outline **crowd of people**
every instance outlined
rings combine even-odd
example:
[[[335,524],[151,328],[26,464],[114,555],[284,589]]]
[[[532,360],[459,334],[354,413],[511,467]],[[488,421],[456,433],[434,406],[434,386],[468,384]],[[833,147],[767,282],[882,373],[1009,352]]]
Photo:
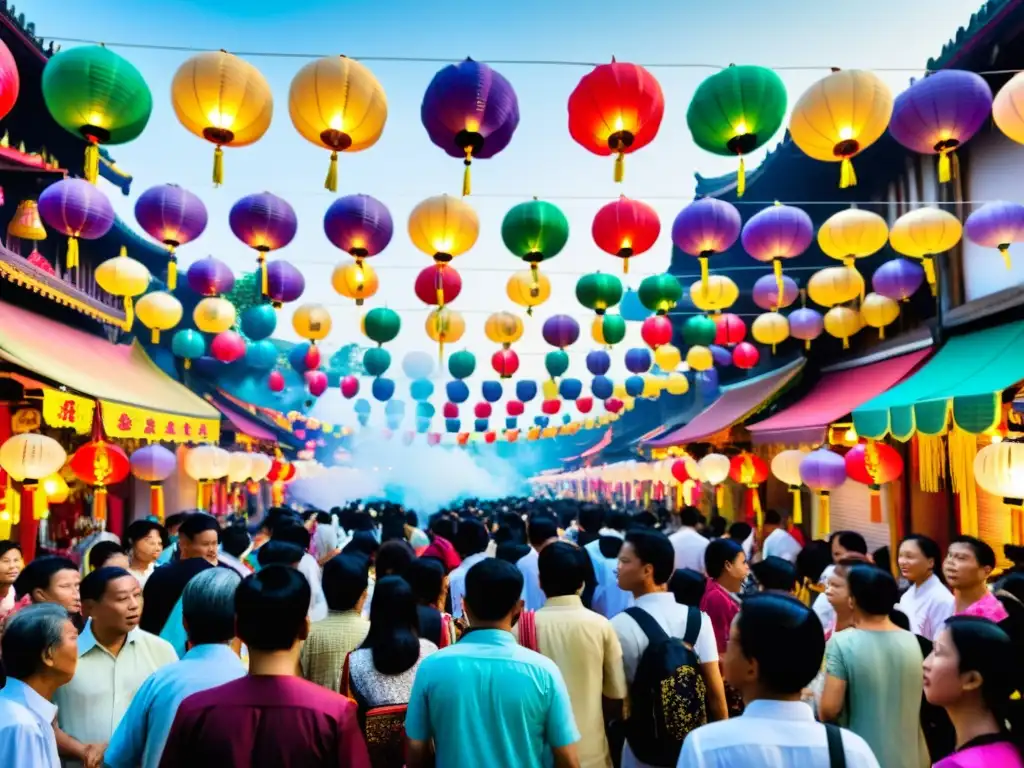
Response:
[[[225,766],[416,768],[459,766],[507,767],[856,768],[1024,768],[1021,709],[1024,576],[1013,567],[994,580],[996,555],[987,543],[963,535],[944,552],[928,536],[908,535],[895,553],[869,551],[863,536],[849,531],[811,542],[772,509],[759,529],[685,508],[675,513],[553,499],[515,499],[463,502],[426,518],[382,500],[323,511],[274,508],[255,525],[193,512],[131,523],[123,540],[101,533],[70,556],[45,552],[25,565],[16,542],[0,541],[0,766],[137,768]]]

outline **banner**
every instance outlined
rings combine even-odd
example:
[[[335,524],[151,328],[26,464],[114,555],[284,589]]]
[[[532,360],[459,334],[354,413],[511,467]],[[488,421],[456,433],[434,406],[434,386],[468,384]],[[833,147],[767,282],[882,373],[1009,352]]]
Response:
[[[52,389],[43,389],[43,419],[50,427],[74,429],[77,434],[85,435],[90,433],[92,425],[95,407],[95,402],[91,399]]]
[[[102,401],[102,419],[105,432],[109,438],[130,438],[179,443],[218,443],[220,434],[220,420],[197,418],[159,412],[141,408]]]

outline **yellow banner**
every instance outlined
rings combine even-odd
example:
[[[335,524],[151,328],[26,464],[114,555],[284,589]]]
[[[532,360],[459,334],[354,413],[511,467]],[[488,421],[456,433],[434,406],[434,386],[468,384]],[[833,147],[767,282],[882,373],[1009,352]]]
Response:
[[[95,407],[95,402],[90,399],[51,389],[45,389],[43,393],[43,419],[49,426],[59,428],[70,428],[83,435],[88,434],[91,429]]]
[[[109,438],[130,438],[179,443],[218,443],[220,434],[220,420],[196,418],[170,414],[103,401],[102,418],[104,430]]]

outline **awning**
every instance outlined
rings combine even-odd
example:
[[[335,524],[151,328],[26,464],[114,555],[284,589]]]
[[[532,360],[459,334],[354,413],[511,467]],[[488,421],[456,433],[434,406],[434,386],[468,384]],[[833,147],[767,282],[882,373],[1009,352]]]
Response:
[[[952,338],[919,370],[896,386],[853,411],[854,427],[860,436],[878,440],[888,434],[899,440],[907,440],[916,432],[926,435],[941,435],[947,430],[950,415],[957,426],[968,433],[979,434],[997,425],[1001,419],[1002,392],[1024,379],[1024,320]]]
[[[803,368],[805,360],[800,358],[779,369],[745,381],[722,388],[720,396],[709,406],[693,418],[689,423],[665,436],[646,443],[648,448],[662,448],[701,441],[747,418],[773,399]]]
[[[931,349],[927,348],[881,361],[823,375],[806,396],[788,408],[762,421],[747,426],[754,444],[778,443],[791,445],[824,443],[828,425],[842,419],[863,404],[894,386],[908,375],[931,354]]]
[[[151,360],[139,344],[120,345],[6,303],[0,303],[0,358],[67,391],[46,390],[44,394],[44,419],[53,426],[81,429],[82,423],[89,423],[96,400],[100,402],[103,425],[108,437],[133,438],[178,442],[217,442],[220,431],[220,413],[212,406],[162,372]]]
[[[277,442],[277,436],[264,426],[252,419],[237,413],[225,406],[214,402],[216,408],[228,421],[236,431],[258,441]]]

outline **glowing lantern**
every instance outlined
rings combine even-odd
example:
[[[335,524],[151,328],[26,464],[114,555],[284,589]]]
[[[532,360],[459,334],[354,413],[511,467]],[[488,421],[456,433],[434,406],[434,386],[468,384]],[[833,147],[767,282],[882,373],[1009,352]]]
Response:
[[[778,291],[781,297],[783,290],[782,260],[798,257],[809,247],[814,238],[814,227],[809,215],[801,209],[776,202],[774,206],[763,209],[753,216],[744,224],[741,235],[742,245],[750,256],[759,261],[772,263]]]
[[[764,460],[748,452],[731,457],[729,475],[733,481],[747,488],[746,500],[747,518],[756,520],[757,527],[760,528],[763,524],[763,515],[758,487],[769,478],[769,467]]]
[[[298,335],[314,344],[317,340],[322,340],[329,335],[332,325],[332,321],[329,313],[325,307],[319,304],[312,303],[302,305],[295,310],[292,319],[293,328]]]
[[[234,204],[229,213],[229,225],[236,238],[257,252],[258,265],[261,273],[261,295],[269,296],[269,277],[266,259],[269,252],[285,247],[293,240],[297,231],[297,216],[293,207],[285,200],[269,192],[264,192],[243,197]]]
[[[501,345],[506,349],[522,337],[524,328],[522,320],[513,313],[501,311],[491,314],[485,324],[485,334],[490,341]]]
[[[682,360],[680,350],[671,344],[666,344],[658,347],[655,351],[654,357],[655,364],[663,371],[667,373],[674,371],[680,364]]]
[[[853,446],[844,457],[847,476],[856,482],[868,485],[871,493],[870,517],[871,523],[882,523],[882,515],[880,497],[880,486],[898,479],[903,471],[903,460],[897,451],[884,443],[870,441]]]
[[[847,480],[846,465],[843,457],[827,448],[820,448],[804,455],[799,466],[799,474],[803,483],[818,494],[819,504],[818,536],[827,535],[830,531],[830,493],[839,488]]]
[[[702,198],[686,206],[675,218],[672,229],[672,241],[680,250],[699,259],[701,274],[701,284],[704,290],[708,290],[709,281],[708,260],[711,256],[725,252],[736,242],[741,232],[741,218],[737,209],[730,203],[713,198]]]
[[[230,467],[230,456],[229,452],[219,447],[211,445],[200,445],[190,449],[184,454],[183,467],[187,475],[197,483],[197,508],[201,510],[209,509],[211,505],[213,486],[216,481],[226,477]]]
[[[861,305],[860,311],[863,322],[867,325],[878,329],[880,340],[885,338],[885,327],[895,321],[899,315],[899,304],[892,299],[876,293],[868,293]]]
[[[479,232],[479,220],[475,211],[463,200],[445,195],[441,195],[422,201],[410,214],[408,225],[409,235],[415,247],[434,259],[435,263],[442,269],[454,258],[471,249],[476,242]],[[437,305],[443,305],[443,295],[439,295]]]
[[[817,242],[822,251],[828,256],[843,262],[846,267],[854,267],[856,259],[869,257],[881,250],[887,244],[889,235],[888,226],[884,218],[877,214],[863,209],[850,208],[839,212],[827,219],[818,231]]]
[[[792,312],[788,318],[791,336],[805,342],[805,349],[810,349],[811,342],[822,334],[824,327],[824,319],[820,313],[812,309],[802,307]]]
[[[414,291],[417,297],[424,303],[430,306],[443,307],[457,298],[461,291],[462,285],[462,280],[459,274],[453,267],[441,264],[433,264],[421,270],[414,283]]]
[[[233,484],[242,483],[248,481],[250,477],[252,463],[251,454],[239,451],[229,452],[229,463],[228,472],[226,476],[229,484]]]
[[[130,463],[127,455],[122,448],[103,439],[97,429],[91,441],[81,446],[72,456],[68,464],[77,478],[93,488],[93,518],[101,523],[107,519],[107,487],[121,482],[129,475]]]
[[[577,281],[575,290],[577,299],[581,305],[593,311],[598,315],[603,315],[607,309],[616,305],[621,299],[623,290],[621,282],[617,277],[605,273],[597,272],[584,275]]]
[[[1018,143],[1024,144],[1024,80],[1023,73],[1017,73],[999,90],[994,99],[992,109],[992,118],[997,127],[1010,139]]]
[[[444,345],[456,343],[463,337],[466,327],[465,322],[461,314],[446,306],[431,311],[427,318],[425,326],[426,332],[429,338],[439,345],[439,355],[443,358]]]
[[[20,89],[20,77],[16,62],[12,53],[6,44],[0,43],[0,119],[7,116],[17,101]]]
[[[0,467],[13,479],[23,483],[24,502],[21,508],[31,510],[31,514],[22,516],[20,520],[20,546],[25,562],[35,558],[38,528],[38,521],[48,516],[47,496],[39,486],[40,481],[57,472],[63,467],[67,457],[65,451],[56,440],[38,433],[29,432],[15,435],[7,439],[0,447]],[[18,523],[18,519],[12,519],[12,523]]]
[[[795,104],[790,120],[790,135],[797,147],[811,158],[827,162],[841,162],[840,189],[855,186],[857,181],[851,159],[876,142],[885,133],[893,108],[893,97],[887,85],[873,73],[860,70],[840,70],[832,73],[811,86]]]
[[[830,307],[851,301],[864,294],[864,279],[854,267],[838,266],[825,268],[814,273],[809,280],[807,286],[807,293],[811,300],[824,307]]]
[[[616,155],[614,175],[615,182],[621,182],[624,175],[624,156],[640,149],[650,143],[657,135],[664,113],[664,98],[660,85],[653,75],[640,65],[618,62],[613,58],[611,63],[600,65],[583,77],[570,96],[568,106],[570,135],[582,147],[599,156]]]
[[[201,300],[196,306],[193,312],[193,322],[200,331],[211,334],[217,334],[229,330],[234,326],[236,319],[236,308],[227,300],[219,297],[209,297]]]
[[[186,61],[177,69],[171,84],[171,101],[178,120],[190,133],[215,145],[213,173],[213,183],[219,186],[223,181],[223,147],[238,147],[250,145],[261,139],[269,127],[273,112],[273,96],[269,85],[261,73],[245,60],[224,51],[199,53]]]
[[[301,136],[314,145],[331,151],[330,164],[324,187],[331,192],[337,192],[337,171],[338,152],[358,152],[373,146],[382,134],[388,115],[387,99],[380,83],[368,68],[359,62],[343,56],[331,56],[317,59],[305,65],[293,78],[289,92],[289,112],[293,124]]]
[[[506,291],[509,299],[518,305],[526,308],[528,316],[532,316],[534,308],[546,302],[551,294],[551,283],[547,276],[541,273],[535,274],[530,269],[514,273],[507,282]]]
[[[710,349],[702,346],[691,346],[687,352],[686,359],[687,364],[693,371],[706,371],[712,369],[714,365],[714,358]]]
[[[717,453],[709,453],[699,460],[697,464],[701,478],[715,489],[716,497],[716,508],[722,509],[724,486],[722,485],[728,477],[731,467],[730,459],[724,455]]]
[[[836,338],[842,339],[844,349],[849,348],[849,338],[859,332],[863,326],[863,320],[861,314],[856,310],[842,306],[835,306],[824,315],[823,322],[825,331],[830,335]]]
[[[376,272],[370,265],[353,262],[339,265],[334,269],[331,279],[332,286],[337,293],[345,298],[354,299],[356,306],[361,306],[367,298],[374,296],[380,287]]]
[[[916,261],[904,258],[898,258],[888,261],[875,270],[872,276],[872,286],[875,292],[897,301],[908,301],[913,294],[923,283],[925,279],[925,272],[923,267]]]
[[[770,467],[773,475],[780,481],[786,485],[792,496],[792,521],[796,526],[802,523],[801,487],[803,482],[800,472],[800,466],[807,452],[794,449],[782,451],[772,458]]]
[[[641,336],[645,343],[652,349],[656,349],[660,346],[670,343],[672,339],[673,329],[671,321],[665,316],[659,316],[655,315],[645,320],[641,327]]]
[[[270,300],[273,308],[278,309],[285,303],[295,301],[303,294],[305,286],[305,280],[301,272],[290,263],[282,259],[267,263],[266,270],[267,279],[266,288],[266,295]]]
[[[968,216],[966,223],[966,236],[973,242],[984,247],[993,247],[998,249],[1008,270],[1011,266],[1009,248],[1012,243],[1024,241],[1024,205],[1003,201],[994,201],[983,205]]]
[[[626,323],[619,314],[606,314],[595,318],[591,326],[591,336],[599,344],[610,347],[622,341],[626,334]]]
[[[149,271],[142,263],[128,257],[126,248],[122,247],[120,256],[105,261],[96,268],[94,277],[98,285],[113,296],[121,296],[124,300],[125,319],[124,330],[130,330],[134,321],[134,312],[133,301],[134,297],[143,294],[148,288],[151,278]]]
[[[642,202],[621,196],[616,200],[601,207],[595,215],[592,226],[592,237],[600,249],[623,260],[623,272],[628,273],[629,259],[642,254],[650,249],[656,242],[660,234],[661,226],[656,210]]]
[[[61,504],[67,501],[70,494],[70,489],[64,477],[59,472],[50,475],[42,480],[41,485],[48,504]]]
[[[661,273],[646,277],[641,281],[638,291],[639,298],[645,307],[659,315],[664,315],[674,308],[682,296],[682,289],[677,278],[669,273]]]
[[[47,224],[68,237],[66,264],[68,270],[79,267],[79,238],[93,240],[103,237],[112,228],[115,217],[113,208],[106,195],[94,185],[82,179],[65,178],[47,187],[39,196],[39,213]]]
[[[723,275],[710,275],[705,283],[701,280],[693,283],[689,290],[689,295],[695,307],[706,312],[719,312],[732,306],[739,297],[739,289],[732,279]]]
[[[784,274],[781,281],[781,292],[779,282],[774,275],[764,275],[755,281],[752,291],[752,299],[755,305],[762,309],[773,312],[792,305],[800,295],[800,291],[795,281]]]
[[[716,328],[714,343],[719,345],[733,347],[744,340],[747,332],[746,324],[738,315],[727,313],[717,315],[713,318]]]
[[[176,249],[198,238],[206,228],[208,221],[208,214],[205,206],[198,196],[176,185],[166,184],[152,187],[141,194],[135,206],[135,218],[144,231],[168,249],[167,287],[173,291],[177,284],[177,264]]]
[[[1021,509],[1024,505],[1024,443],[1019,439],[1011,439],[988,445],[980,449],[975,457],[973,467],[975,480],[981,489],[998,497],[1011,508],[1011,541],[1018,544],[1024,540],[1024,514]]]
[[[758,364],[760,360],[760,353],[756,346],[747,342],[742,342],[734,348],[732,355],[733,365],[742,370],[749,370],[755,368]]]
[[[770,345],[774,354],[778,344],[783,342],[790,336],[788,319],[777,312],[769,312],[758,316],[751,325],[751,335],[758,343]]]
[[[936,276],[933,257],[954,248],[961,240],[963,228],[958,218],[952,214],[934,207],[925,207],[908,212],[897,219],[890,232],[890,243],[893,249],[904,256],[921,260],[925,270],[925,274],[933,294],[937,291]]]
[[[535,279],[539,264],[558,255],[566,245],[569,234],[569,223],[563,212],[556,205],[535,199],[519,204],[508,211],[503,219],[501,232],[503,241],[508,249],[518,258],[528,263]]]

